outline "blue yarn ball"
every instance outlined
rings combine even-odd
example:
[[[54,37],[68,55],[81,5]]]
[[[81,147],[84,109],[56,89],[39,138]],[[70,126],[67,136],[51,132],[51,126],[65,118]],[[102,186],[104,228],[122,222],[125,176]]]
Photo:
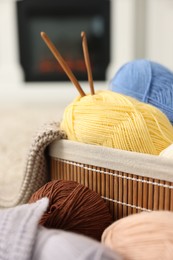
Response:
[[[166,114],[169,120],[173,123],[173,72],[158,63],[143,59],[137,60],[127,63],[120,68],[109,83],[109,89],[116,92],[129,96],[133,97],[137,99],[142,102],[148,103],[159,108],[162,112]]]

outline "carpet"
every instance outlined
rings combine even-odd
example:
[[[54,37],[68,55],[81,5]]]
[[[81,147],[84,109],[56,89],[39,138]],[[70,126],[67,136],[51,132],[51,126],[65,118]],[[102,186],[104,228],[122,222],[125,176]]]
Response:
[[[60,107],[56,104],[44,104],[39,105],[33,104],[24,105],[6,106],[0,107],[0,122],[1,120],[0,129],[0,198],[5,197],[10,200],[16,196],[20,189],[23,178],[24,178],[26,161],[29,148],[36,131],[44,124],[52,121],[59,122],[62,116],[64,108]]]

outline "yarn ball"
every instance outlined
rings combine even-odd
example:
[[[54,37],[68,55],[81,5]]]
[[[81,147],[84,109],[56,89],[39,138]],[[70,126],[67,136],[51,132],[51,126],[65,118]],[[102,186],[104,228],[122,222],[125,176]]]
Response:
[[[139,60],[135,60],[127,63],[121,67],[116,73],[110,82],[109,87],[110,90],[130,96],[135,98],[143,102],[148,103],[155,106],[165,113],[171,122],[173,123],[173,72],[168,69],[164,66],[152,61],[143,59]]]
[[[125,259],[130,260],[156,260],[161,259],[168,260],[172,260],[173,256],[173,212],[163,211],[154,211],[150,213],[146,212],[131,215],[121,219],[111,225],[103,232],[102,239],[102,243],[122,255]]]
[[[55,180],[47,183],[35,192],[30,198],[29,203],[35,202],[36,201],[43,197],[49,197],[49,206],[47,210],[43,215],[40,221],[40,224],[48,228],[62,229],[71,231],[91,237],[100,241],[102,233],[106,227],[112,223],[112,217],[106,204],[102,198],[94,191],[91,190],[87,187],[74,181],[59,180]]]
[[[173,144],[172,144],[169,146],[160,153],[161,158],[162,157],[164,157],[168,158],[173,159]]]
[[[76,259],[89,260],[93,259],[96,260],[122,260],[123,258],[113,251],[97,241],[88,237],[70,232],[61,230],[49,229],[42,227],[41,226],[38,230],[37,238],[34,249],[33,253],[32,260],[48,260],[52,259],[71,260],[78,260]]]
[[[155,107],[137,100],[133,98],[107,90],[103,91],[99,91],[94,95],[87,95],[83,97],[77,97],[70,105],[66,107],[60,127],[66,132],[69,140],[71,140],[89,144],[105,146],[124,150],[157,155],[164,149],[173,143],[173,127],[165,114]]]

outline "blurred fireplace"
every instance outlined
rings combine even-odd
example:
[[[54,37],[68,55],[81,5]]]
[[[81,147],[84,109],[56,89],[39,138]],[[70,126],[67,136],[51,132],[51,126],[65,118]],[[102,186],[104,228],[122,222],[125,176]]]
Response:
[[[25,0],[21,1],[17,1],[18,32],[19,38],[19,47],[20,61],[24,71],[25,81],[64,81],[69,80],[39,35],[41,31],[45,31],[49,36],[63,57],[67,62],[78,80],[87,80],[86,70],[84,61],[80,34],[82,30],[85,31],[87,35],[88,44],[94,81],[95,80],[101,81],[106,79],[106,71],[110,61],[110,0],[89,0],[85,1],[77,0],[63,0],[59,1],[51,0]]]

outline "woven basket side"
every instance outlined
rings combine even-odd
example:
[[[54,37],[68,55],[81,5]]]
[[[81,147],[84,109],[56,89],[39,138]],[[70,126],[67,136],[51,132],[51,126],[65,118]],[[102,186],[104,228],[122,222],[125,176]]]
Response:
[[[51,179],[53,180],[57,179],[72,180],[82,184],[97,192],[104,199],[108,206],[112,215],[114,220],[116,220],[129,215],[143,211],[160,210],[166,210],[173,211],[173,183],[171,182],[146,177],[142,177],[135,174],[131,174],[114,170],[107,169],[91,165],[83,164],[66,160],[50,157],[50,167]]]

